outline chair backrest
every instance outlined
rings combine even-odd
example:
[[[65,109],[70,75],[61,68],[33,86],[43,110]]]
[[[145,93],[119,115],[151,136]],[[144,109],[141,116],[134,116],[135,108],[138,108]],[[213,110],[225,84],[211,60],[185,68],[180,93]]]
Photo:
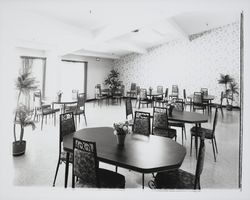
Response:
[[[196,104],[202,104],[203,102],[202,93],[200,92],[194,92],[193,98],[193,102],[194,106]]]
[[[74,138],[73,141],[73,181],[75,176],[80,178],[83,182],[89,186],[98,187],[100,187],[98,170],[99,166],[98,159],[97,161],[97,156],[96,143],[94,142],[86,141]]]
[[[208,88],[201,88],[201,92],[203,96],[207,96],[208,94]]]
[[[175,101],[175,105],[174,109],[178,111],[184,111],[184,103],[183,99],[176,99]]]
[[[133,117],[133,112],[131,98],[127,98],[125,103],[126,107],[126,120],[128,116],[132,114],[132,119]]]
[[[178,85],[172,85],[172,94],[179,94],[179,92]]]
[[[133,129],[133,133],[135,134],[139,134],[149,136],[150,134],[150,113],[144,112],[135,111],[134,124]]]
[[[60,133],[59,143],[61,143],[63,141],[63,137],[74,132],[75,132],[75,128],[74,117],[73,112],[70,112],[62,114],[60,116],[60,129],[59,127]]]
[[[168,127],[168,121],[167,108],[165,107],[154,107],[153,110],[153,122],[152,124],[153,128],[167,129]]]
[[[136,91],[136,83],[131,83],[131,87],[130,90],[132,91]]]
[[[33,95],[33,100],[35,104],[36,107],[41,107],[42,105],[42,99],[41,90],[38,90],[34,92]]]
[[[147,99],[147,90],[145,89],[141,89],[140,92],[140,99],[143,99],[141,100],[146,99]]]
[[[136,86],[136,95],[140,95],[140,90],[141,90],[140,86]]]
[[[157,86],[157,93],[163,93],[163,86]]]
[[[220,106],[224,105],[223,104],[224,94],[222,90],[220,100]]]
[[[195,180],[194,189],[200,189],[200,177],[202,173],[204,164],[205,154],[205,149],[204,134],[200,139],[200,143],[198,156],[197,161],[195,175]]]
[[[77,107],[78,109],[83,108],[84,109],[85,108],[86,94],[84,93],[78,93],[77,98]]]
[[[187,99],[186,96],[186,89],[183,89],[183,99],[186,100]]]
[[[168,88],[166,88],[165,91],[165,96],[163,97],[168,98]]]
[[[99,84],[98,83],[95,87],[95,96],[96,98],[101,96],[102,92],[101,94],[101,85]]]
[[[216,107],[215,112],[213,124],[213,130],[212,128],[213,134],[214,136],[215,133],[215,129],[217,124],[218,118],[218,107]]]

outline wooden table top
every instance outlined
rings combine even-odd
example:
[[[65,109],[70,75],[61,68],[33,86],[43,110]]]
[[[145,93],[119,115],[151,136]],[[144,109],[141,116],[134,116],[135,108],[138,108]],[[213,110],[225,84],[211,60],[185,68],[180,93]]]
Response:
[[[95,141],[97,146],[97,156],[100,161],[115,165],[143,173],[150,173],[172,169],[175,169],[180,167],[185,157],[186,153],[186,148],[171,139],[163,137],[151,135],[149,137],[135,134],[129,134],[126,136],[125,143],[123,147],[117,145],[116,137],[113,132],[113,128],[109,127],[97,127],[95,128],[87,128],[79,130],[74,133],[68,135],[64,137],[63,142],[63,146],[65,151],[72,152],[73,144],[73,137],[77,138],[91,141]]]
[[[173,110],[171,118],[169,115],[168,118],[169,120],[174,121],[188,123],[203,123],[208,122],[208,116],[207,114],[203,114],[195,112],[183,111],[179,111]],[[149,112],[151,117],[153,117],[153,108],[143,108],[135,110],[138,111]]]

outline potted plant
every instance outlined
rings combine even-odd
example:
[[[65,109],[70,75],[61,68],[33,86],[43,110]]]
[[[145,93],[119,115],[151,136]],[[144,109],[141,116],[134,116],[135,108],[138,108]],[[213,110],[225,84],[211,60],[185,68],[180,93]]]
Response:
[[[12,147],[13,147],[12,151],[14,156],[22,155],[25,153],[26,145],[26,141],[23,140],[24,132],[24,128],[31,125],[34,130],[35,126],[33,119],[32,121],[32,111],[24,104],[21,101],[30,94],[30,92],[36,89],[37,89],[36,82],[35,78],[31,77],[31,73],[29,69],[24,69],[19,75],[16,82],[16,88],[18,92],[17,102],[16,111],[15,109],[14,128],[14,141]],[[20,134],[19,139],[18,139],[16,131],[16,125],[20,125]],[[20,97],[23,95],[23,98]]]
[[[112,97],[114,94],[121,85],[121,81],[119,79],[119,75],[120,75],[117,69],[112,69],[110,72],[110,73],[106,79],[105,78],[104,84],[108,86],[110,90]]]
[[[229,103],[227,109],[231,111],[233,107],[234,95],[238,95],[239,94],[238,90],[238,86],[236,82],[234,81],[232,82],[230,82],[229,87],[226,92],[227,99],[231,101],[230,105]]]
[[[229,108],[230,106],[228,96],[228,84],[232,83],[234,81],[232,77],[230,75],[226,74],[227,75],[221,74],[220,73],[220,77],[218,81],[219,84],[224,84],[225,90],[224,89],[224,94],[226,99],[227,105],[227,109],[231,109]]]

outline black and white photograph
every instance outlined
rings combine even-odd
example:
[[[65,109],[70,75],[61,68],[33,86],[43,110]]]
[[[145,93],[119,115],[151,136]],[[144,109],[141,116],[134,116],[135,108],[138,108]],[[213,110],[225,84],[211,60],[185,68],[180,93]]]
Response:
[[[247,0],[200,0],[154,0],[127,0],[81,0],[50,0],[0,0],[0,87],[1,95],[0,146],[0,199],[172,199],[248,199],[250,195],[250,158],[248,154],[250,150],[249,104],[250,4]]]

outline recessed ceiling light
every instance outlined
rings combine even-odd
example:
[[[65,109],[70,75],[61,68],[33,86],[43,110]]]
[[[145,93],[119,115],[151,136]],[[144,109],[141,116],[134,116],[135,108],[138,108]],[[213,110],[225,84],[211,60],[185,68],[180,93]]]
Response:
[[[134,29],[136,30],[131,31],[135,33],[139,32],[139,29]]]

